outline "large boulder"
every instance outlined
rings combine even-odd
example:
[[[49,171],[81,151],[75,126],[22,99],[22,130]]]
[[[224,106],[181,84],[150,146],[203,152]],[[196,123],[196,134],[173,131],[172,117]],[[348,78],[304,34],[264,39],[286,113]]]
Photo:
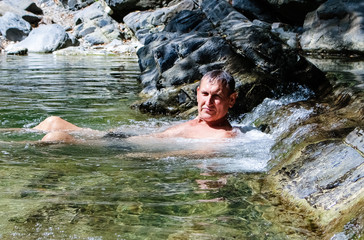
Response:
[[[31,32],[28,37],[24,39],[24,40],[13,45],[9,45],[6,49],[6,51],[12,51],[12,49],[27,48],[28,52],[49,53],[59,49],[74,45],[77,45],[77,42],[69,36],[69,35],[61,26],[56,24],[50,25],[42,25]]]
[[[265,131],[276,137],[276,143],[272,148],[272,159],[270,163],[271,169],[268,174],[267,185],[271,184],[276,185],[268,190],[276,189],[278,194],[284,197],[288,205],[295,206],[306,213],[308,218],[312,218],[317,232],[322,232],[328,239],[335,233],[342,231],[345,224],[354,222],[356,218],[363,216],[364,190],[364,125],[363,88],[362,84],[356,84],[354,79],[349,85],[337,79],[331,73],[329,77],[334,89],[331,93],[319,101],[312,101],[298,102],[271,110],[266,119],[262,117],[257,121],[262,125],[268,125]]]
[[[0,33],[7,39],[11,41],[20,41],[27,37],[30,32],[32,28],[31,25],[20,16],[14,13],[10,12],[6,12],[4,16],[0,17]]]
[[[362,55],[364,51],[364,2],[361,0],[350,0],[346,1],[338,0],[328,0],[317,9],[307,15],[304,25],[305,31],[302,35],[300,42],[303,50],[313,52],[326,52],[330,53],[355,52],[360,52]]]

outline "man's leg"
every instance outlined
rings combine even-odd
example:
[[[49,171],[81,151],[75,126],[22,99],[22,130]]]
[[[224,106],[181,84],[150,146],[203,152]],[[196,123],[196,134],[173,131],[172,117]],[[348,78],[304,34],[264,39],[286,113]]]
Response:
[[[33,128],[33,129],[51,132],[56,131],[78,131],[83,129],[59,117],[55,116],[50,116],[52,117],[49,117]]]

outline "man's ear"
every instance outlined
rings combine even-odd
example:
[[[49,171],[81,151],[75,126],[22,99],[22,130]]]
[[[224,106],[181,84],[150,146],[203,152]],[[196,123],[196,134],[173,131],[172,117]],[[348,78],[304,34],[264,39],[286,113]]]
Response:
[[[239,93],[235,92],[231,94],[229,98],[229,102],[230,100],[229,104],[229,108],[232,108],[234,105],[236,101],[238,94]]]

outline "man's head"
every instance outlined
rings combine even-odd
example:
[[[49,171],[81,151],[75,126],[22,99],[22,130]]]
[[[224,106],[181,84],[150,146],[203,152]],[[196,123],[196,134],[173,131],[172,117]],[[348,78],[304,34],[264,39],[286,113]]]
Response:
[[[207,122],[215,122],[225,118],[229,109],[234,105],[236,100],[237,94],[234,89],[235,87],[235,81],[232,76],[228,73],[224,71],[220,70],[214,70],[205,74],[200,81],[200,85],[197,89],[197,93],[198,109],[199,118]]]

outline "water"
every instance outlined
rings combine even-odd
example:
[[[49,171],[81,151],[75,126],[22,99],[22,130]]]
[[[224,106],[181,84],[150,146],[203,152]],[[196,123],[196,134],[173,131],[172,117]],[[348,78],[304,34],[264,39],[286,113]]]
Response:
[[[77,57],[33,54],[28,56],[0,56],[0,213],[0,239],[292,239],[305,239],[305,233],[314,234],[306,225],[294,225],[291,221],[302,218],[302,214],[287,210],[278,197],[266,189],[265,174],[275,136],[266,134],[251,127],[264,106],[276,106],[308,98],[306,90],[286,101],[267,99],[262,105],[246,116],[244,122],[233,122],[244,130],[237,138],[219,141],[182,139],[157,140],[146,137],[136,142],[125,139],[90,139],[79,144],[42,144],[38,141],[44,134],[30,130],[49,115],[57,115],[79,126],[105,131],[113,129],[135,135],[158,132],[180,121],[174,119],[151,117],[128,107],[138,99],[138,93],[141,89],[137,82],[139,73],[136,56],[81,56]],[[309,114],[309,110],[302,109],[292,114],[292,121]],[[288,127],[277,124],[277,131],[283,131]],[[4,130],[9,128],[23,128],[19,131]]]

